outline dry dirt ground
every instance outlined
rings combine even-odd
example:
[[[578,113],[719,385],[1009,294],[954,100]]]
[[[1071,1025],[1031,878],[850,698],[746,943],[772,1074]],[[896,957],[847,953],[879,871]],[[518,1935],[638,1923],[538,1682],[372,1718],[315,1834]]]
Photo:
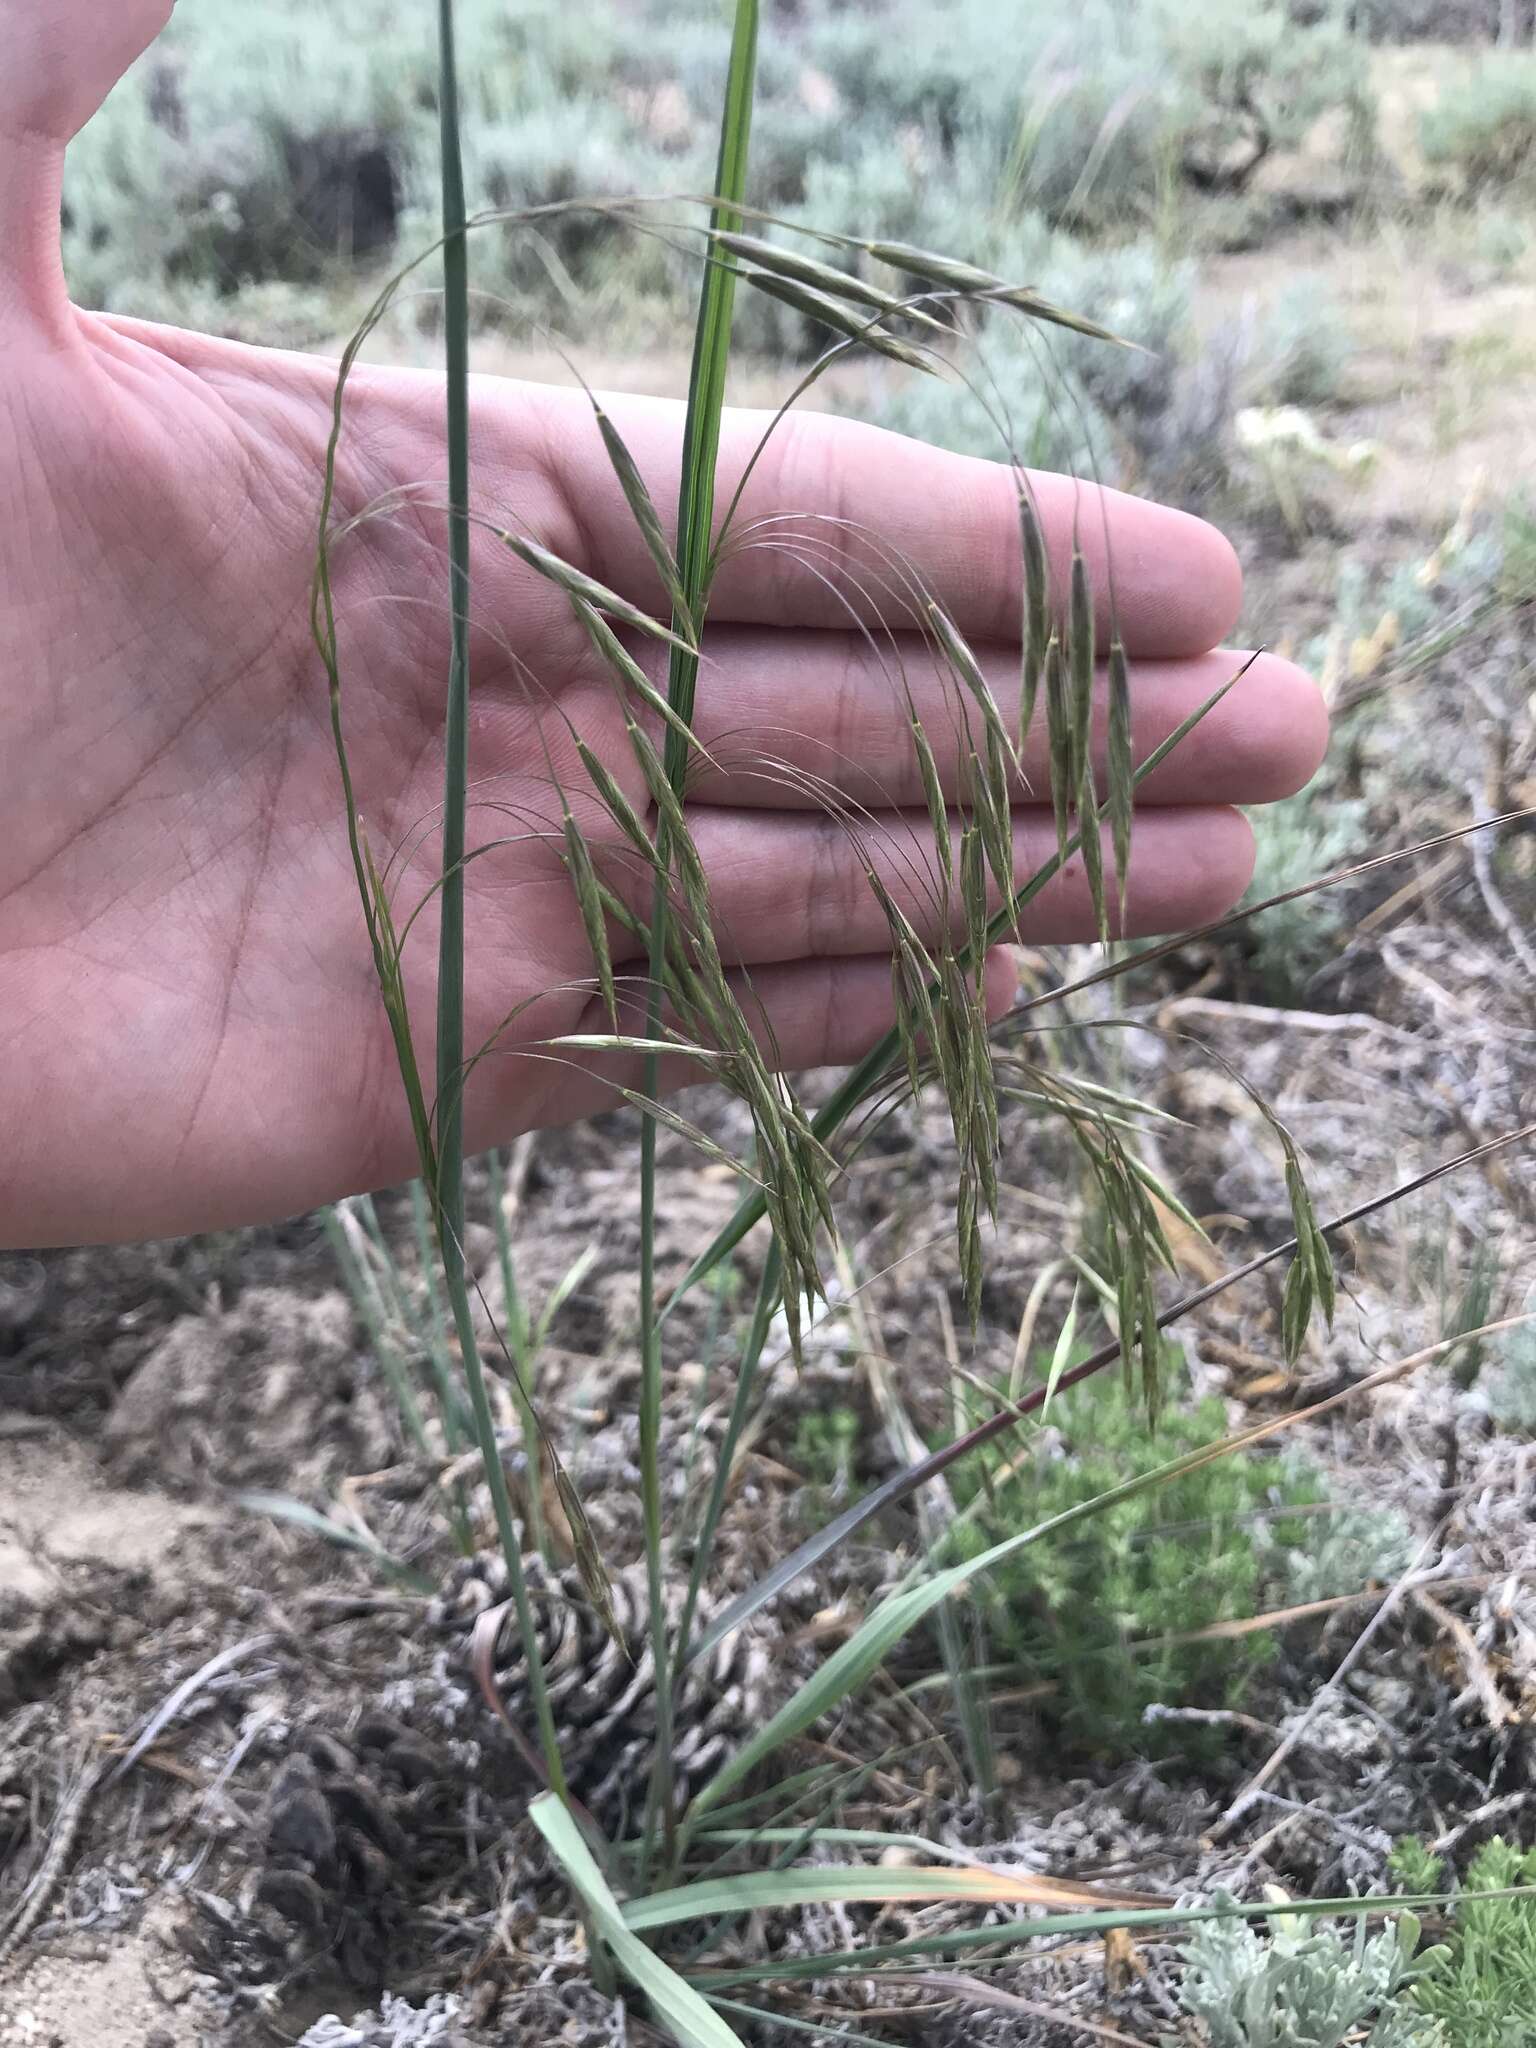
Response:
[[[468,1674],[469,1622],[498,1584],[483,1521],[476,1559],[456,1555],[423,1466],[404,1452],[376,1362],[316,1219],[234,1237],[0,1261],[0,2048],[214,2048],[306,2038],[315,2048],[650,2040],[589,1987],[580,1931],[519,1817],[527,1778]],[[1536,1711],[1536,1448],[1430,1364],[1304,1431],[1310,1453],[1361,1499],[1400,1510],[1413,1532],[1415,1579],[1289,1627],[1253,1727],[1231,1727],[1200,1771],[1124,1764],[1065,1780],[1052,1775],[1024,1708],[1002,1727],[1007,1786],[988,1811],[969,1801],[945,1741],[876,1781],[865,1812],[1016,1867],[1153,1893],[1278,1882],[1297,1892],[1379,1883],[1389,1837],[1410,1830],[1457,1846],[1493,1828],[1532,1835],[1530,1723]],[[1186,1118],[1160,1156],[1214,1240],[1183,1245],[1191,1283],[1287,1232],[1275,1149],[1251,1100],[1219,1067],[1177,1050],[1175,1032],[1205,1039],[1273,1101],[1311,1160],[1320,1211],[1330,1214],[1532,1117],[1536,1082],[1528,981],[1467,858],[1393,868],[1352,890],[1339,969],[1289,1009],[1269,1008],[1241,941],[1197,945],[1136,985],[1120,1058],[1136,1090]],[[1341,535],[1385,563],[1428,558],[1475,489],[1507,488],[1510,447],[1536,448],[1531,279],[1461,287],[1450,230],[1430,272],[1407,232],[1355,246],[1320,238],[1211,266],[1202,317],[1258,306],[1298,267],[1325,276],[1363,339],[1328,435],[1378,442],[1381,460],[1357,486],[1333,480],[1299,531],[1251,521],[1255,630],[1301,644],[1328,622]],[[845,1224],[883,1366],[840,1313],[815,1331],[803,1375],[781,1357],[730,1498],[718,1591],[742,1586],[801,1535],[799,1476],[786,1462],[800,1417],[838,1402],[862,1415],[872,1475],[889,1462],[877,1393],[889,1371],[919,1425],[943,1427],[954,1277],[944,1200],[953,1151],[937,1105],[928,1104],[860,1156],[843,1194]],[[499,1305],[489,1202],[512,1200],[522,1290],[536,1304],[590,1251],[542,1366],[541,1393],[625,1598],[635,1607],[634,1125],[627,1112],[521,1149],[511,1181],[481,1186],[471,1255]],[[1279,1363],[1276,1289],[1259,1281],[1215,1302],[1183,1332],[1195,1384],[1227,1398],[1234,1422],[1292,1411],[1434,1341],[1480,1247],[1515,1307],[1536,1278],[1536,1176],[1529,1147],[1460,1174],[1348,1235],[1339,1324],[1288,1373]],[[1172,2025],[1166,1952],[1152,1946],[1123,1967],[1078,1951],[1012,1972],[1015,2012],[928,2001],[891,2038],[1038,2044],[1156,2039]],[[891,1580],[902,1531],[865,1541],[760,1618],[689,1703],[683,1749],[699,1769]],[[961,1349],[978,1372],[1006,1368],[1035,1275],[1070,1233],[1077,1186],[1059,1140],[1016,1111],[1004,1128],[1004,1186],[979,1334]],[[1407,677],[1385,656],[1367,682],[1404,693],[1433,742],[1479,772],[1467,676],[1517,707],[1530,697],[1536,627],[1506,607]],[[737,1302],[679,1316],[668,1426],[671,1497],[695,1493],[721,1439]],[[646,1748],[645,1700],[579,1630],[581,1789],[619,1821]],[[665,1263],[674,1273],[731,1206],[730,1177],[668,1141]],[[238,1502],[251,1489],[292,1494],[411,1558],[418,1580],[390,1580],[365,1559]],[[867,1758],[918,1740],[906,1709],[882,1695],[815,1739]],[[1464,822],[1464,808],[1405,789],[1394,843]],[[779,1948],[846,1941],[870,1912],[756,1929]],[[1529,931],[1534,896],[1528,831],[1494,893]],[[1349,1679],[1302,1725],[1305,1706],[1373,1624]],[[933,1925],[931,1913],[887,1908],[881,1937]],[[380,1210],[408,1265],[408,1209],[397,1197]],[[601,378],[665,386],[669,371],[615,364]],[[705,1105],[722,1137],[740,1141],[729,1105]],[[1283,1746],[1262,1798],[1239,1796]]]

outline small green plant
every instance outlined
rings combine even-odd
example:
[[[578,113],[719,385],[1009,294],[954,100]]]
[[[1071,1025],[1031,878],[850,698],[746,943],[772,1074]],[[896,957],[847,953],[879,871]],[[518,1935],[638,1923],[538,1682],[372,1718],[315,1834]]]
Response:
[[[1460,85],[1444,92],[1421,120],[1421,143],[1427,162],[1456,170],[1469,190],[1496,189],[1529,179],[1536,171],[1536,57],[1501,53],[1496,63],[1485,66]]]
[[[1522,1850],[1496,1836],[1478,1850],[1457,1893],[1440,1967],[1424,1975],[1413,1987],[1410,2001],[1419,2012],[1438,2023],[1450,2048],[1524,2048],[1536,2035],[1536,1897],[1497,1897],[1492,1894],[1536,1886],[1536,1850]],[[1415,1840],[1399,1844],[1392,1858],[1392,1872],[1410,1893],[1441,1888],[1444,1862]]]
[[[1346,2042],[1364,2048],[1463,2048],[1462,2036],[1444,2033],[1434,2020],[1414,2007],[1414,1992],[1429,1983],[1435,1951],[1419,1954],[1419,1922],[1407,1912],[1374,1936],[1361,1918],[1348,1938],[1333,1929],[1277,1911],[1267,1940],[1242,1918],[1222,1918],[1200,1925],[1184,1949],[1180,2004],[1202,2027],[1201,2039],[1211,2048],[1343,2048]]]
[[[1367,807],[1361,800],[1326,796],[1282,805],[1255,821],[1256,858],[1250,899],[1256,903],[1288,891],[1321,874],[1363,858],[1368,850]],[[1332,896],[1303,897],[1259,913],[1246,928],[1245,943],[1266,994],[1277,1003],[1290,1004],[1302,997],[1312,976],[1336,952],[1345,921],[1346,906]]]
[[[861,1423],[857,1412],[844,1404],[801,1415],[785,1461],[803,1478],[807,1491],[801,1505],[802,1519],[816,1524],[852,1499],[855,1488],[855,1466]]]
[[[1343,375],[1355,348],[1353,332],[1325,281],[1315,275],[1295,278],[1265,306],[1263,316],[1263,353],[1250,378],[1253,401],[1268,405],[1320,406],[1337,400]]]
[[[1275,1650],[1268,1632],[1201,1635],[1297,1599],[1353,1590],[1372,1576],[1383,1533],[1368,1516],[1360,1528],[1337,1532],[1321,1561],[1317,1531],[1330,1506],[1320,1476],[1302,1461],[1251,1454],[1197,1467],[1166,1485],[1119,1502],[1053,1543],[1024,1552],[977,1591],[995,1659],[1017,1669],[1026,1685],[1043,1687],[1036,1709],[1053,1734],[1081,1753],[1118,1756],[1209,1744],[1210,1729],[1144,1718],[1149,1706],[1235,1708]],[[1152,1428],[1122,1382],[1101,1380],[1053,1402],[1048,1415],[1058,1430],[989,1472],[962,1466],[952,1482],[958,1500],[973,1511],[953,1541],[958,1556],[973,1555],[1003,1530],[1027,1519],[1046,1520],[1223,1437],[1227,1421],[1220,1400],[1164,1409]],[[1289,1575],[1292,1560],[1312,1562],[1300,1594]],[[1177,1384],[1177,1356],[1169,1358],[1168,1378]]]

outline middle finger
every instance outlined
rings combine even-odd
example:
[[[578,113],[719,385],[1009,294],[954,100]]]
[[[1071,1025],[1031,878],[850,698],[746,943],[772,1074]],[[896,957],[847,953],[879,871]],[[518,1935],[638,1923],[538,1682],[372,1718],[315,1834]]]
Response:
[[[709,758],[695,760],[689,798],[702,804],[777,809],[813,807],[818,800],[795,776],[828,783],[839,797],[870,808],[902,810],[925,801],[909,723],[909,707],[924,726],[948,800],[962,800],[967,743],[965,712],[979,748],[982,722],[972,700],[918,634],[868,639],[857,633],[725,628],[707,635],[692,724]],[[1137,792],[1145,804],[1262,803],[1292,794],[1314,774],[1326,746],[1329,719],[1319,690],[1303,671],[1281,658],[1263,653]],[[1240,669],[1247,655],[1220,649],[1200,656],[1132,664],[1132,759],[1141,762]],[[977,659],[1008,730],[1017,730],[1020,688],[1018,649],[977,647]],[[1038,703],[1023,753],[1019,799],[1050,800],[1044,702]],[[1097,676],[1094,727],[1101,790],[1107,715],[1103,669]]]

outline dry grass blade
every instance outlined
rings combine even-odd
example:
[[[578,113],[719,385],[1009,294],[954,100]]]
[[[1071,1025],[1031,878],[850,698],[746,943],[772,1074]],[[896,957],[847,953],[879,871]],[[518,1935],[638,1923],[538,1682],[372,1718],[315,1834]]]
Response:
[[[176,1686],[158,1707],[146,1719],[129,1747],[113,1766],[103,1782],[109,1787],[125,1776],[203,1687],[216,1677],[259,1652],[272,1646],[278,1639],[272,1632],[262,1632],[228,1647],[206,1660]]]
[[[1063,1910],[1120,1908],[1126,1911],[1166,1910],[1173,1902],[1164,1895],[1101,1888],[1040,1874],[990,1868],[978,1863],[886,1868],[843,1864],[740,1873],[701,1880],[631,1902],[624,1910],[625,1924],[638,1933],[686,1921],[817,1904],[868,1901],[904,1902],[954,1900]]]
[[[529,1741],[508,1710],[496,1677],[496,1654],[505,1621],[514,1610],[514,1602],[509,1599],[481,1612],[476,1618],[471,1633],[470,1668],[483,1700],[507,1730],[522,1761],[537,1784],[544,1789],[548,1787],[548,1775],[538,1748]]]
[[[1072,2029],[1117,2048],[1141,2048],[1141,2044],[1121,2031],[1062,2008],[1030,2000],[978,1978],[955,1972],[925,1971],[919,1974],[881,1973],[881,1983],[942,1995],[947,1994],[972,2004],[1043,2021],[1054,2028]]]

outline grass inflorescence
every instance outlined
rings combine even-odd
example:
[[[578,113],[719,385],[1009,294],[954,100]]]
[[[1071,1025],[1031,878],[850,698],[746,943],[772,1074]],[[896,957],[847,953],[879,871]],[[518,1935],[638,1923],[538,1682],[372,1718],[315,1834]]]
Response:
[[[832,1871],[801,1864],[836,1819],[827,1773],[792,1768],[793,1745],[844,1705],[908,1636],[933,1617],[958,1696],[963,1662],[949,1604],[978,1587],[1047,1582],[1079,1532],[1128,1530],[1157,1542],[1146,1508],[1164,1489],[1201,1511],[1232,1504],[1211,1473],[1299,1418],[1191,1443],[1170,1426],[1127,1469],[1101,1473],[1089,1458],[1067,1490],[1017,1485],[1017,1459],[993,1470],[980,1460],[1071,1388],[1119,1362],[1126,1387],[1113,1398],[1122,1435],[1156,1420],[1169,1361],[1163,1330],[1236,1277],[1288,1259],[1283,1350],[1293,1359],[1335,1292],[1330,1239],[1349,1217],[1319,1224],[1293,1139],[1271,1115],[1294,1237],[1195,1294],[1167,1303],[1159,1282],[1176,1271],[1169,1223],[1197,1233],[1196,1220],[1139,1154],[1148,1110],[1134,1095],[1069,1070],[1057,1055],[998,1043],[983,999],[989,950],[1019,934],[1024,909],[1074,860],[1082,865],[1101,941],[1124,921],[1138,788],[1233,686],[1235,676],[1200,705],[1149,757],[1135,759],[1130,674],[1112,590],[1097,590],[1078,536],[1063,589],[1055,589],[1028,477],[999,420],[1017,480],[1022,607],[1017,705],[1000,706],[961,627],[876,536],[864,594],[888,598],[891,623],[918,633],[944,684],[963,771],[959,802],[946,796],[933,738],[892,660],[892,720],[910,735],[930,841],[913,867],[932,913],[919,921],[865,854],[867,883],[885,919],[895,1026],[814,1111],[778,1067],[747,980],[727,969],[706,868],[689,827],[712,581],[732,547],[780,545],[814,567],[825,539],[788,518],[740,529],[741,489],[716,515],[721,414],[740,289],[791,308],[830,338],[799,391],[852,349],[890,358],[916,376],[948,371],[968,314],[979,310],[1113,347],[1116,337],[1096,323],[975,262],[879,236],[807,234],[815,253],[756,232],[748,179],[758,24],[755,0],[737,0],[713,190],[694,230],[679,227],[671,201],[664,220],[669,245],[691,234],[703,268],[673,537],[619,428],[601,404],[593,414],[617,490],[667,599],[663,621],[565,560],[538,535],[472,503],[469,417],[470,249],[478,225],[511,231],[561,209],[470,218],[465,205],[452,0],[439,0],[450,657],[446,688],[435,1080],[422,1076],[401,962],[417,916],[396,904],[362,824],[343,718],[347,700],[332,601],[332,522],[347,381],[363,344],[406,275],[387,287],[347,350],[338,380],[317,564],[314,625],[331,687],[331,710],[361,905],[402,1078],[421,1174],[417,1237],[440,1277],[426,1283],[422,1381],[405,1368],[364,1218],[342,1211],[332,1223],[354,1291],[390,1375],[408,1438],[421,1453],[476,1451],[505,1559],[546,1787],[530,1811],[585,1915],[595,1964],[606,1956],[683,2044],[720,2045],[728,1977],[648,1945],[664,1929],[830,1898],[1060,1904],[1018,1878],[978,1869],[907,1872],[903,1884],[856,1861]],[[558,1539],[543,1517],[546,1468],[593,1607],[606,1613],[606,1563],[539,1413],[538,1345],[516,1287],[509,1227],[497,1210],[504,1328],[492,1323],[530,1470],[520,1514],[508,1484],[466,1256],[463,1105],[468,1075],[491,1048],[464,1043],[472,535],[477,529],[560,592],[619,705],[631,787],[589,738],[572,729],[583,787],[556,789],[551,834],[607,1028],[552,1041],[553,1056],[579,1051],[637,1056],[639,1087],[639,1476],[655,1706],[654,1760],[643,1823],[631,1843],[605,1842],[569,1793],[530,1605],[523,1550],[550,1551]],[[825,1313],[841,1257],[837,1192],[858,1122],[932,1088],[946,1107],[952,1138],[958,1291],[978,1321],[996,1212],[1003,1109],[1051,1117],[1076,1146],[1101,1216],[1100,1269],[1090,1273],[1105,1341],[1089,1349],[1077,1294],[1038,1385],[991,1389],[986,1412],[834,1516],[730,1602],[705,1617],[719,1525],[775,1329],[797,1358],[813,1317]],[[952,1521],[923,1519],[922,1558],[683,1800],[673,1777],[673,1711],[681,1679],[789,1584],[888,1508],[955,1472]],[[747,1234],[770,1233],[740,1342],[731,1407],[691,1535],[670,1525],[664,1482],[669,1312],[690,1290],[720,1281]],[[737,1211],[669,1293],[658,1273],[659,1135],[693,1139],[741,1177]],[[738,1156],[660,1100],[662,1059],[684,1052],[745,1109],[752,1141]],[[1041,726],[1055,829],[1055,852],[1027,879],[1014,868],[1025,741]],[[955,1935],[808,1961],[802,1970],[762,1963],[757,1980],[873,1966],[965,1946]],[[988,1943],[1128,1924],[1125,1904],[987,1929]],[[862,849],[864,815],[829,786],[768,759],[759,769],[815,799]],[[780,1826],[793,1846],[772,1865],[713,1874],[731,1830],[764,1848]],[[1108,599],[1107,746],[1101,787],[1092,745],[1099,662],[1096,616]],[[647,961],[638,990],[614,966],[611,932],[621,928]],[[977,1779],[985,1779],[985,1715],[960,1701]],[[663,689],[635,657],[635,635],[660,643],[669,664]],[[594,204],[607,227],[646,226],[639,203]],[[1068,1696],[1104,1646],[1066,1660]],[[830,259],[873,263],[891,274],[889,287]],[[616,859],[643,888],[616,888]],[[1068,1597],[1091,1604],[1093,1588],[1073,1580]],[[1079,985],[1120,973],[1114,958]]]

